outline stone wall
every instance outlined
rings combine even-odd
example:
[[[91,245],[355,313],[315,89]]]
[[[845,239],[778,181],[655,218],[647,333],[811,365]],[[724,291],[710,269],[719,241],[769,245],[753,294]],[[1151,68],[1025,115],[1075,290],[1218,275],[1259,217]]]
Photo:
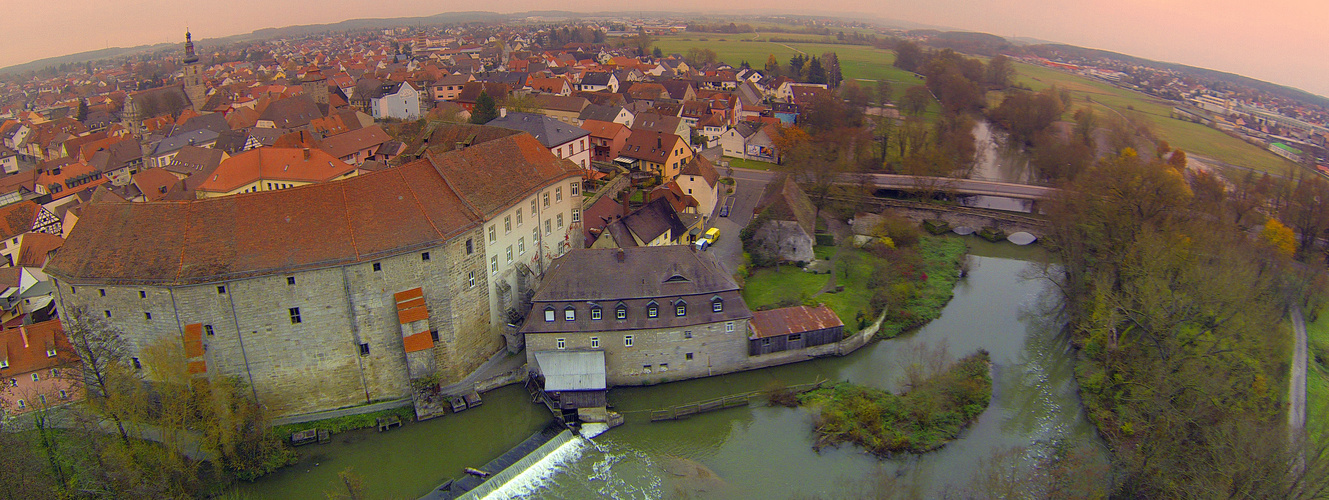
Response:
[[[726,333],[726,322],[708,323],[685,328],[647,329],[630,331],[542,334],[526,335],[528,366],[535,367],[534,352],[557,350],[557,339],[563,338],[567,350],[593,350],[591,338],[599,338],[599,350],[605,351],[607,384],[612,385],[647,385],[727,373],[743,369],[747,356],[748,320],[733,320],[733,332]],[[626,346],[625,337],[632,335],[633,346]],[[685,332],[691,332],[691,338],[686,338]]]
[[[161,343],[181,345],[185,324],[203,324],[207,376],[235,376],[252,385],[254,394],[278,416],[312,412],[410,396],[410,384],[394,293],[421,287],[430,313],[429,327],[439,333],[432,354],[437,377],[444,384],[459,381],[503,347],[502,335],[491,331],[485,254],[479,229],[450,240],[447,244],[356,264],[198,285],[164,286],[73,284],[61,281],[56,288],[62,315],[79,305],[123,331],[132,357],[147,365],[149,346]],[[466,238],[474,243],[473,252],[466,254]],[[299,322],[295,323],[291,309],[299,308]]]

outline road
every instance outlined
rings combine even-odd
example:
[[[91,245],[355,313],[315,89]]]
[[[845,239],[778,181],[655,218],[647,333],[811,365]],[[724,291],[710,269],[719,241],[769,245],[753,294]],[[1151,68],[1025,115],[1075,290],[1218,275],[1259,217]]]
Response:
[[[753,210],[766,186],[776,174],[765,171],[734,168],[732,174],[736,181],[735,194],[729,195],[735,199],[728,217],[718,217],[722,204],[718,203],[708,222],[708,226],[721,228],[721,238],[706,251],[713,253],[728,274],[732,274],[742,263],[742,251],[739,233],[753,219]]]
[[[1290,441],[1295,445],[1305,434],[1306,410],[1306,401],[1307,395],[1306,382],[1308,361],[1307,342],[1307,337],[1304,318],[1299,305],[1294,303],[1290,313],[1295,333],[1294,349],[1289,384],[1289,396],[1288,429]]]

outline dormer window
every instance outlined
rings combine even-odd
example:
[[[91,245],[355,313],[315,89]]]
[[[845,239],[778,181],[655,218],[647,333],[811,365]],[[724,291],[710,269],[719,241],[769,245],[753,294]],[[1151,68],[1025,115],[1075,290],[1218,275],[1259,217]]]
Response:
[[[712,312],[718,313],[723,311],[723,301],[720,297],[716,297],[712,299]]]
[[[575,321],[576,317],[575,308],[570,306],[564,309],[564,321]]]
[[[681,317],[686,315],[686,303],[681,300],[675,303],[675,315]]]
[[[653,301],[647,305],[647,318],[657,318],[659,310],[658,305]]]
[[[598,306],[593,306],[590,310],[590,316],[592,320],[602,320],[602,308]]]
[[[547,307],[544,311],[545,322],[555,322],[555,311],[553,307]]]
[[[627,316],[627,307],[623,304],[619,303],[616,308],[616,319],[621,320],[625,320]]]

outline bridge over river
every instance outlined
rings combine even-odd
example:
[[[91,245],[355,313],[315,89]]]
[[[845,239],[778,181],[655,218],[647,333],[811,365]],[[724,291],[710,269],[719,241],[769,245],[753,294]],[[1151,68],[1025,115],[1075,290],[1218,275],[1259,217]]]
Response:
[[[983,180],[888,174],[863,174],[879,189],[910,191],[941,191],[965,195],[989,196],[1031,200],[1037,200],[1049,198],[1061,191],[1056,188],[1023,184]],[[839,184],[857,184],[859,181],[846,178]]]

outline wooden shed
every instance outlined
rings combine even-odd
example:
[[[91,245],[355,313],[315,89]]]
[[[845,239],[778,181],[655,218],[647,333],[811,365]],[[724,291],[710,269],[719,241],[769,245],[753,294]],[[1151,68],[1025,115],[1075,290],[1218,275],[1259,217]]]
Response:
[[[748,343],[750,356],[755,356],[805,348],[837,342],[843,338],[843,323],[831,309],[823,304],[816,307],[799,306],[754,312],[751,322],[751,330]]]
[[[544,391],[560,409],[599,408],[606,406],[606,375],[604,351],[541,351],[534,353],[538,369],[544,378]]]

